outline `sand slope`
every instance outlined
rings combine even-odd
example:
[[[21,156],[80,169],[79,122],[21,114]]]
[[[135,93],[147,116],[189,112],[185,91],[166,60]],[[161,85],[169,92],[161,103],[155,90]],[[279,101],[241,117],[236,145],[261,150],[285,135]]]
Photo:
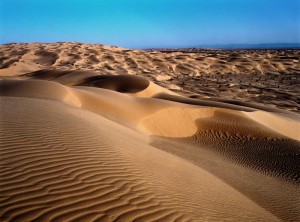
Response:
[[[148,146],[144,139],[140,137],[133,132],[91,113],[73,108],[56,102],[44,100],[12,98],[2,99],[2,105],[6,107],[2,112],[5,118],[14,117],[3,123],[1,129],[5,131],[5,135],[1,138],[1,142],[6,142],[1,151],[2,167],[1,178],[2,201],[1,208],[1,220],[20,221],[27,219],[34,221],[77,221],[81,219],[87,221],[95,220],[146,221],[154,220],[173,221],[177,219],[182,220],[215,220],[228,217],[234,220],[269,220],[276,221],[276,217],[263,209],[216,177],[202,169],[184,160]],[[24,107],[21,112],[13,113],[15,102]],[[27,116],[32,116],[34,108],[34,118]],[[232,212],[233,205],[236,211]],[[12,134],[15,139],[11,139]]]
[[[0,82],[1,113],[0,111],[0,221],[296,221],[300,220],[300,166],[300,118],[298,114],[266,106],[233,100],[193,97],[185,97],[158,85],[140,76],[130,75],[107,75],[93,71],[43,70],[20,75],[3,76]]]
[[[85,44],[73,42],[47,43],[12,44],[0,45],[0,75],[10,75],[23,74],[43,69],[71,70],[88,70],[97,71],[102,74],[109,74],[113,75],[126,74],[138,75],[146,78],[161,86],[192,96],[229,99],[266,104],[300,113],[300,99],[299,95],[300,79],[300,50],[199,50],[195,52],[175,51],[164,52],[158,51],[133,50],[97,44]]]

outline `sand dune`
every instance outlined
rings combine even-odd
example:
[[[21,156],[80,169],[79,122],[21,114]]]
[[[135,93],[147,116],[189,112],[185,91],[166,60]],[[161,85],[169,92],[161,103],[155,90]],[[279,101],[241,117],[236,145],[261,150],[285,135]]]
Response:
[[[46,44],[32,44],[41,51],[25,51],[14,50],[14,55],[25,54],[36,61],[42,69],[45,63],[49,70],[36,70],[34,65],[25,74],[9,67],[1,69],[4,73],[0,82],[1,113],[0,118],[0,156],[1,160],[0,177],[0,221],[227,221],[300,221],[300,171],[299,167],[300,147],[300,117],[297,113],[258,104],[223,98],[204,98],[200,94],[187,96],[163,87],[139,75],[113,75],[95,71],[71,70],[68,63],[62,70],[50,70],[52,66],[66,59],[59,54],[67,54],[66,45],[74,50],[67,56],[78,65],[75,50],[83,49],[92,62],[106,58],[111,68],[117,69],[116,61],[127,54],[131,56],[135,51],[104,46],[93,49],[90,45],[68,43]],[[140,59],[133,57],[125,62],[125,69],[136,65],[135,72],[139,70]],[[144,60],[148,59],[147,54],[153,56],[159,52],[145,53]],[[44,52],[45,48],[49,51],[56,50],[56,55]],[[159,65],[163,60],[159,57],[154,61]],[[189,59],[179,54],[177,59]],[[183,66],[179,69],[191,69],[191,66]],[[112,50],[115,54],[106,54],[107,50]],[[167,82],[161,76],[158,81]],[[206,60],[213,61],[214,57]]]
[[[40,43],[20,44],[8,44],[0,46],[0,75],[6,76],[29,73],[35,71],[47,69],[66,70],[89,70],[98,72],[105,75],[133,74],[144,77],[159,85],[177,92],[192,95],[196,94],[204,97],[228,99],[267,105],[300,113],[300,102],[299,91],[300,79],[298,74],[300,70],[300,50],[212,50],[180,51],[157,51],[133,50],[117,47],[106,46],[98,44],[87,44],[62,42],[45,44]]]

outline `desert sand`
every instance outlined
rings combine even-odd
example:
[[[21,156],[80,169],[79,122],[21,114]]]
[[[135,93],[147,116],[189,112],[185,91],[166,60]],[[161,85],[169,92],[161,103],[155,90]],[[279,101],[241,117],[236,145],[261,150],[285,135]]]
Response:
[[[75,43],[55,43],[51,44],[32,43],[1,45],[0,94],[1,101],[0,118],[0,221],[182,221],[300,221],[300,157],[299,72],[299,50],[281,50],[225,51],[211,50],[199,52],[171,52],[132,50],[111,46]]]

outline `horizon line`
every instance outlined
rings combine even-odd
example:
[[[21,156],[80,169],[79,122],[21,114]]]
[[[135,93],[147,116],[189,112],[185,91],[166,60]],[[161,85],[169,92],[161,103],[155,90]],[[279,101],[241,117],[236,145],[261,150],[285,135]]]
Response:
[[[236,43],[222,44],[218,43],[214,44],[203,44],[187,46],[171,46],[163,47],[165,46],[143,47],[127,47],[125,46],[108,44],[96,42],[92,42],[70,41],[52,41],[38,42],[40,41],[25,42],[19,41],[21,42],[10,42],[0,43],[0,45],[21,44],[41,43],[42,44],[63,43],[70,43],[91,44],[105,45],[107,46],[118,47],[132,49],[140,49],[144,50],[159,49],[279,49],[300,48],[300,41],[299,43],[295,42],[291,43],[284,42],[266,43]]]

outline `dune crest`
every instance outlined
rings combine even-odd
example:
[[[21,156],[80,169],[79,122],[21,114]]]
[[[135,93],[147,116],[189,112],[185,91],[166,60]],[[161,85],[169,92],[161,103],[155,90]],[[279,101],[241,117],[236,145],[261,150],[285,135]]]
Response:
[[[112,75],[95,71],[71,70],[69,66],[80,65],[79,55],[70,52],[67,56],[65,51],[47,52],[58,48],[56,44],[50,45],[33,52],[24,50],[21,55],[26,54],[24,60],[32,60],[49,68],[20,74],[2,75],[0,82],[0,103],[1,107],[0,124],[0,191],[0,221],[191,221],[300,221],[300,170],[298,166],[300,159],[299,114],[290,111],[232,99],[210,98],[192,94],[185,95],[158,84],[140,75]],[[88,47],[90,63],[95,64],[102,59],[110,66],[122,56],[134,53],[125,49],[97,46],[103,53],[99,54]],[[125,62],[128,67],[136,66],[137,71],[141,61],[129,56]],[[52,66],[64,65],[62,54],[68,57],[69,61],[62,70],[51,70]],[[61,49],[67,46],[76,49],[83,49],[85,45],[60,43]],[[174,68],[187,71],[191,68],[184,65]],[[213,62],[219,59],[207,57],[204,61]],[[174,53],[178,59],[186,59],[185,56]],[[157,78],[163,82],[172,81],[161,77]],[[112,50],[116,54],[105,54],[106,50]],[[158,59],[154,61],[159,65],[162,62]],[[36,44],[34,48],[42,45]]]
[[[186,94],[196,94],[204,97],[228,99],[267,105],[300,113],[300,98],[296,85],[300,85],[300,78],[298,74],[300,70],[300,50],[214,50],[210,49],[190,50],[133,50],[117,47],[98,44],[85,44],[73,42],[60,42],[58,43],[16,43],[0,45],[0,75],[7,76],[30,73],[42,70],[63,70],[62,81],[67,79],[69,70],[77,70],[79,77],[82,70],[88,70],[106,75],[116,75],[125,74],[142,76],[167,89]],[[73,79],[77,77],[71,75]]]

